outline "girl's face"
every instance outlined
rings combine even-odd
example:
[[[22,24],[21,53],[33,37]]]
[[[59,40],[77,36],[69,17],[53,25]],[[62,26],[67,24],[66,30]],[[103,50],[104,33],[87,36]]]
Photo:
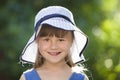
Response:
[[[71,31],[69,31],[62,37],[58,37],[54,35],[50,36],[43,36],[38,38],[38,48],[40,53],[45,60],[45,62],[56,63],[61,62],[65,62],[65,58],[69,53],[70,55],[70,50],[73,40],[73,36]]]

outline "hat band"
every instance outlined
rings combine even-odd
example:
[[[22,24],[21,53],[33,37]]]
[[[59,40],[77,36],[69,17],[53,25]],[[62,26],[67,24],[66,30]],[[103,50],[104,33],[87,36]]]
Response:
[[[59,14],[51,14],[46,16],[45,16],[38,21],[35,26],[35,31],[37,32],[39,25],[44,21],[48,19],[56,17],[60,17],[65,19],[74,25],[74,23],[67,17],[63,15]]]

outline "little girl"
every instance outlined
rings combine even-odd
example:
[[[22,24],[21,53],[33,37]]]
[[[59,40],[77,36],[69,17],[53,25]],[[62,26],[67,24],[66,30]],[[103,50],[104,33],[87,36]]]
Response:
[[[85,49],[88,39],[84,33],[79,29],[76,26],[73,17],[72,13],[67,9],[63,7],[59,6],[50,6],[48,7],[43,9],[39,11],[35,18],[35,22],[34,27],[35,30],[33,35],[28,42],[24,49],[20,58],[20,59],[23,64],[26,63],[33,64],[33,68],[24,72],[23,73],[20,79],[21,80],[88,80],[88,77],[85,75],[83,70],[82,67],[75,65],[78,63],[85,60],[83,55],[82,52]]]

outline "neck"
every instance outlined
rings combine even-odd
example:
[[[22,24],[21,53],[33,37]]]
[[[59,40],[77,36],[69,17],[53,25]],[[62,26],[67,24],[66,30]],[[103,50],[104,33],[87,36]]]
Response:
[[[47,70],[54,71],[56,71],[66,69],[70,69],[70,67],[65,63],[53,63],[45,62],[41,67]]]

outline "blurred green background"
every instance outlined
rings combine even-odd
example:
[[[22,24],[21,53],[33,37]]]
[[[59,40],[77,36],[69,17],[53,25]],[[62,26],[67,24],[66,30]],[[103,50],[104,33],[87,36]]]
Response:
[[[0,0],[0,80],[19,80],[19,78],[23,71],[30,67],[29,65],[25,65],[24,67],[20,64],[19,63],[19,57],[26,43],[31,36],[33,32],[34,20],[34,18],[38,11],[44,7],[50,6],[51,5],[58,5],[63,6],[69,9],[73,12],[75,21],[77,26],[86,34],[88,35],[89,39],[89,43],[84,53],[85,56],[87,61],[85,62],[86,66],[91,74],[93,78],[93,80],[120,80],[120,0]],[[91,78],[90,76],[90,80],[92,80]]]

